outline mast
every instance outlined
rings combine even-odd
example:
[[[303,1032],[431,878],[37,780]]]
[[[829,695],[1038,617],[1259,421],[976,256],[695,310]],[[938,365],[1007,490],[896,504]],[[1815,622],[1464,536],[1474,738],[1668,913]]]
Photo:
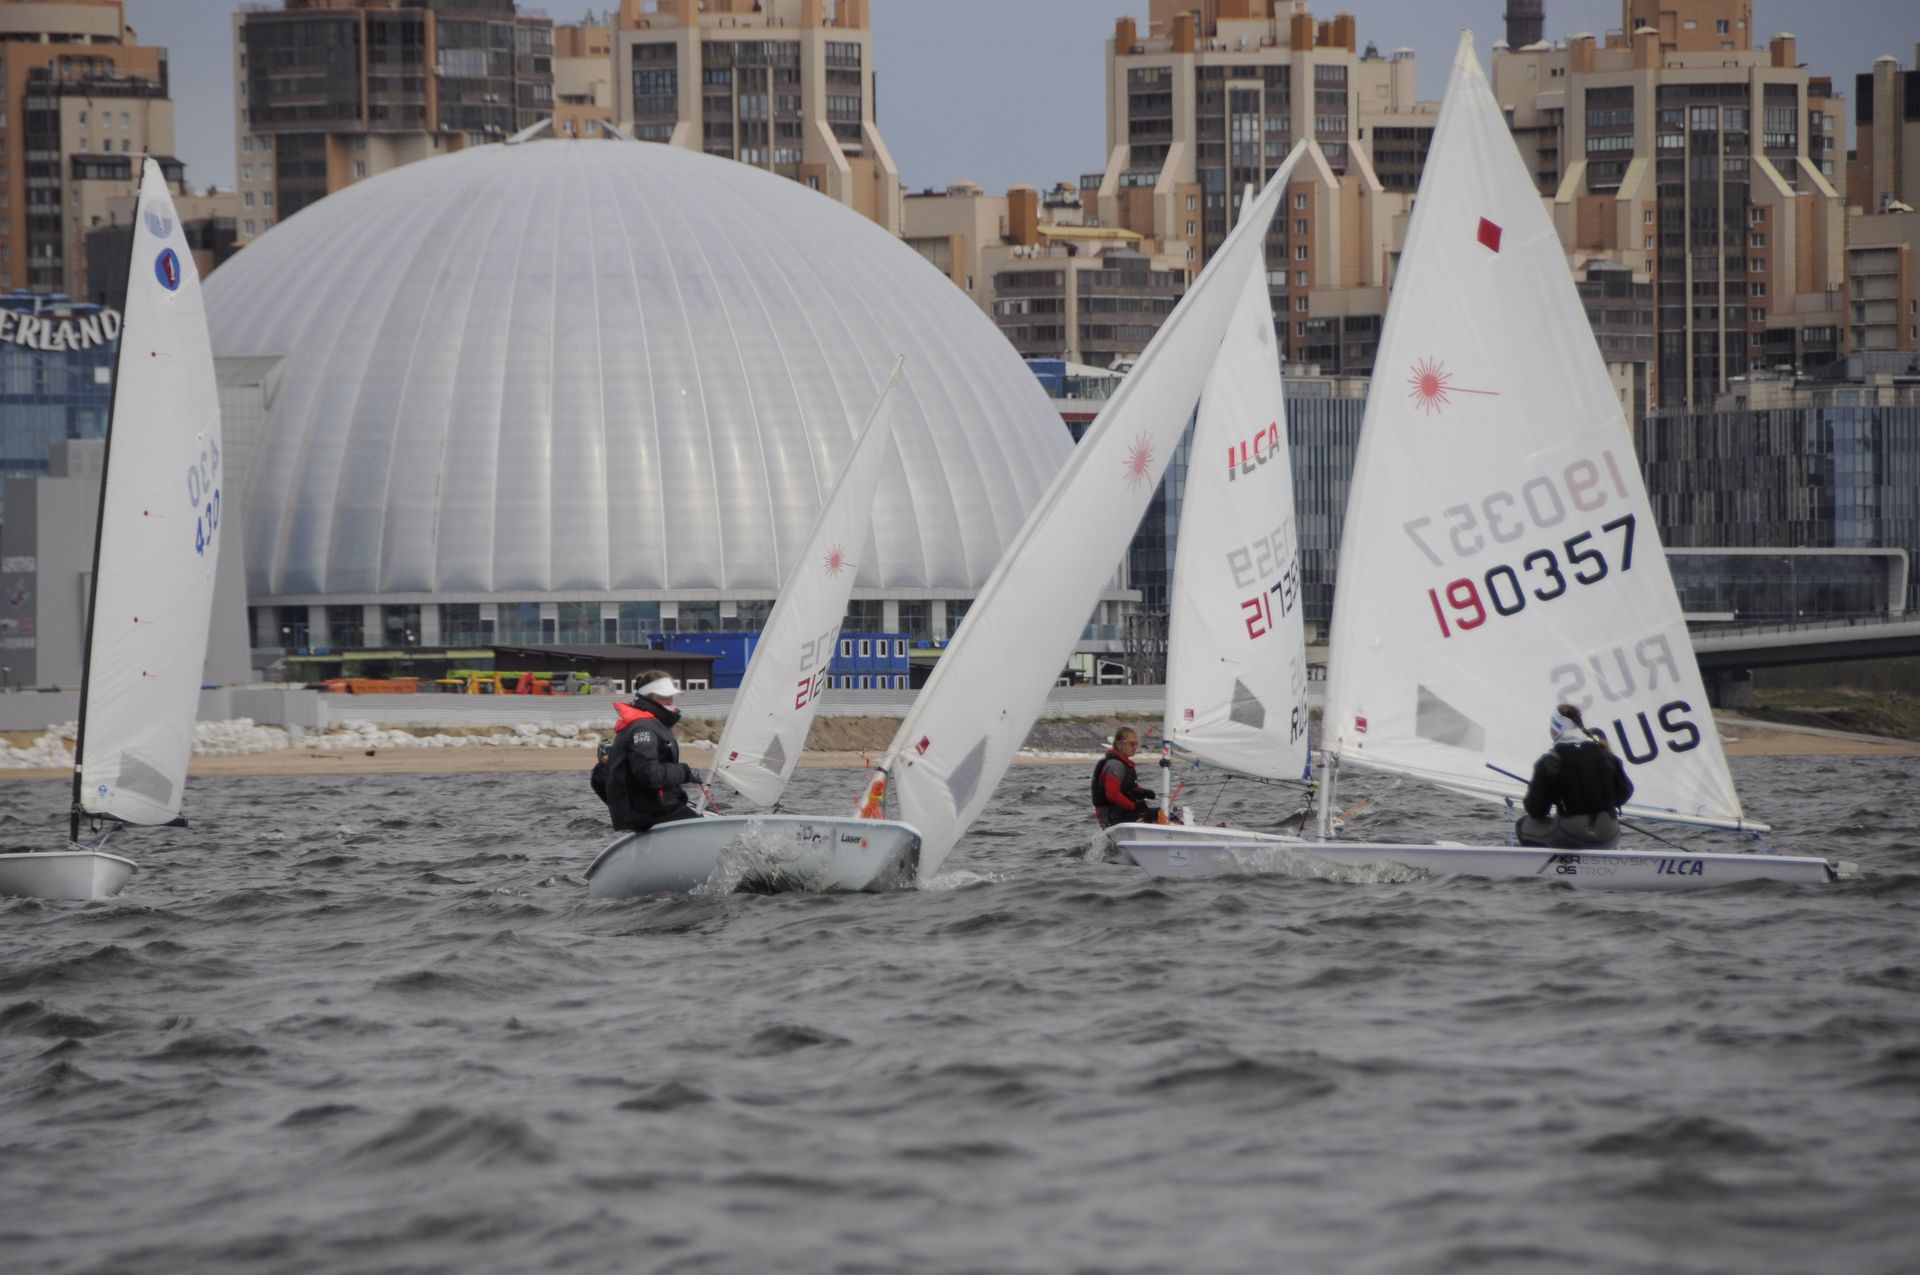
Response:
[[[96,508],[95,535],[89,581],[82,672],[73,760],[73,775],[68,838],[77,844],[82,817],[82,770],[93,657],[94,627],[96,623],[101,554],[108,487],[112,471],[112,447],[117,421],[117,400],[127,353],[129,333],[123,320],[118,339],[103,452],[100,490]],[[130,249],[146,209],[144,182],[139,183],[128,236]],[[138,265],[137,255],[130,251],[127,277],[123,297],[131,294]],[[142,174],[152,159],[143,153]]]

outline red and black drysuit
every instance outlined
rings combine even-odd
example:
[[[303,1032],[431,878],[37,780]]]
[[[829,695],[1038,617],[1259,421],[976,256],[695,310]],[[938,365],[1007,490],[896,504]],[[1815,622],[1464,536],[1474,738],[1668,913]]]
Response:
[[[671,728],[680,720],[680,713],[644,696],[637,696],[632,704],[616,704],[617,730],[606,758],[597,764],[591,777],[594,789],[608,805],[613,828],[643,832],[659,823],[697,817],[681,785],[700,783],[698,772],[680,761],[678,744]]]
[[[1157,809],[1151,804],[1152,794],[1138,783],[1134,762],[1110,749],[1097,766],[1091,781],[1091,795],[1096,817],[1103,828],[1126,822],[1151,822],[1157,818]]]

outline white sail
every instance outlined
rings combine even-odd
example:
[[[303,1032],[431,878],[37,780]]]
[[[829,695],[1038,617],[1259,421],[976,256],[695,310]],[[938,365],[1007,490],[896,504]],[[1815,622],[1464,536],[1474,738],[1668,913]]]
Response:
[[[1160,330],[1042,498],[980,593],[879,765],[897,798],[897,815],[921,831],[920,881],[928,880],[987,803],[1041,710],[1139,521],[1185,427],[1234,316],[1246,276],[1263,258],[1265,237],[1286,180],[1304,147],[1298,144]]]
[[[769,805],[777,800],[791,777],[828,684],[828,673],[859,565],[855,558],[869,541],[875,497],[890,441],[892,407],[904,360],[897,360],[839,478],[816,519],[801,554],[788,573],[744,675],[715,752],[712,775],[754,801]]]
[[[179,814],[209,633],[222,503],[220,418],[215,374],[196,267],[157,162],[143,160],[107,448],[81,720],[78,804],[87,812],[138,824],[167,823]]]
[[[1171,592],[1165,737],[1197,759],[1244,774],[1268,778],[1303,779],[1309,758],[1305,651],[1292,480],[1280,369],[1264,262],[1256,261],[1245,278],[1231,325],[1202,396],[1190,448]]]
[[[1547,719],[1556,702],[1572,702],[1625,760],[1638,793],[1628,810],[1714,826],[1743,823],[1624,419],[1557,237],[1473,53],[1470,37],[1462,39],[1423,175],[1380,345],[1349,497],[1338,570],[1324,736],[1333,756],[1493,798],[1519,795],[1535,758],[1551,745]]]

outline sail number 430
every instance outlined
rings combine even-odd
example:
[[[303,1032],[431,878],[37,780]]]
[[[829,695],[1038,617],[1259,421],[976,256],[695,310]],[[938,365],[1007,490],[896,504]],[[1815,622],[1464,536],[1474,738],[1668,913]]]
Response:
[[[203,556],[215,537],[220,521],[221,494],[219,485],[221,456],[218,443],[211,443],[201,451],[197,463],[188,465],[186,479],[186,492],[189,505],[196,513],[195,536],[195,554]]]
[[[1454,629],[1470,632],[1487,622],[1489,605],[1500,616],[1512,616],[1524,610],[1530,597],[1540,602],[1552,602],[1568,593],[1571,580],[1583,586],[1597,584],[1612,572],[1603,544],[1592,531],[1584,531],[1562,543],[1565,564],[1553,548],[1535,550],[1524,557],[1518,570],[1506,563],[1489,568],[1478,582],[1470,576],[1449,582],[1443,590],[1428,589],[1428,597],[1443,637],[1452,637]],[[1635,518],[1631,513],[1602,524],[1601,534],[1619,532],[1621,538],[1616,563],[1621,572],[1632,570]]]

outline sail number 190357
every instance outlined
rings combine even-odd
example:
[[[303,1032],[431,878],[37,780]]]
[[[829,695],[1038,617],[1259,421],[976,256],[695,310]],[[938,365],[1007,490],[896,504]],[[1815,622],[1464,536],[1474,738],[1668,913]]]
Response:
[[[203,448],[196,463],[189,465],[186,480],[189,505],[196,515],[194,538],[196,555],[203,556],[212,544],[219,526],[221,509],[220,466],[221,459],[218,443],[214,442]]]

